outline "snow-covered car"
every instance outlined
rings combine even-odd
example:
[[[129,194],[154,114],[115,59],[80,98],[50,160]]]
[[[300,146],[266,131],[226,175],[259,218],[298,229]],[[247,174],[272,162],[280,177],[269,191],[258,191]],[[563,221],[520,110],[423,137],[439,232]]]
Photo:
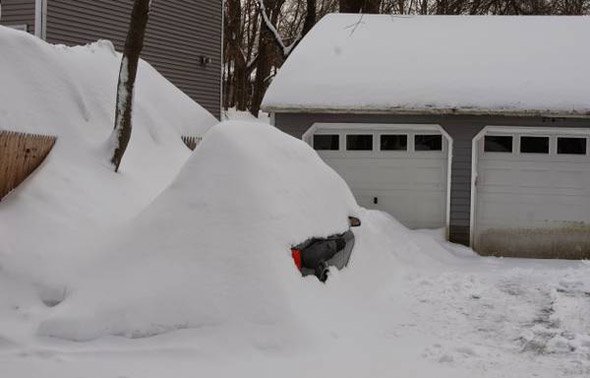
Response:
[[[329,266],[333,266],[340,270],[348,265],[355,241],[354,233],[350,229],[343,233],[334,235],[324,238],[311,238],[304,242],[295,246],[291,250],[293,259],[297,267],[301,272],[303,276],[314,275],[322,282],[326,281],[328,277]],[[361,223],[359,219],[354,217],[349,217],[349,222],[351,227],[359,227]]]

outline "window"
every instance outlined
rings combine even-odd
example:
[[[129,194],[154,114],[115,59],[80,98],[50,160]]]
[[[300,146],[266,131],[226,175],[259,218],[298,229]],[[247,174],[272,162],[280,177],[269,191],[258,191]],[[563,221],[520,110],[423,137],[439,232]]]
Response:
[[[559,154],[586,155],[587,147],[586,142],[586,138],[564,137],[558,137],[557,152]]]
[[[442,135],[415,135],[415,151],[442,151]]]
[[[549,154],[549,137],[541,137],[523,136],[520,140],[521,145],[520,150],[521,153],[532,153]]]
[[[511,153],[513,150],[512,145],[513,137],[509,136],[485,136],[484,141],[484,152],[506,152]]]
[[[380,135],[380,149],[383,151],[407,151],[407,135],[399,134],[391,134],[389,135]]]
[[[333,134],[327,135],[323,135],[314,135],[313,140],[313,145],[315,150],[339,150],[339,135],[331,135]]]
[[[371,151],[373,148],[373,135],[367,134],[369,135],[346,135],[346,149],[353,151]]]

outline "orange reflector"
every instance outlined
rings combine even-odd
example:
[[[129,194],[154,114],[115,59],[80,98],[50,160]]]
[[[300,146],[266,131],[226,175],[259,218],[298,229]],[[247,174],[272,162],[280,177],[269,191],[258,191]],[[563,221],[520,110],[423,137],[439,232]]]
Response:
[[[302,266],[301,251],[297,249],[293,248],[292,251],[292,257],[298,269],[301,270]]]

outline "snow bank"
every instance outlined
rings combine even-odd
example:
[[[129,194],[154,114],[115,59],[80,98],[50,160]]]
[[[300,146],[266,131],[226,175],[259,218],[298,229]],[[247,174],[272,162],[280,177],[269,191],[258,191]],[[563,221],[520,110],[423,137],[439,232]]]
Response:
[[[40,334],[83,341],[107,334],[119,334],[133,337],[151,335],[178,328],[232,325],[254,326],[259,330],[269,328],[265,333],[279,332],[273,326],[284,328],[293,320],[292,303],[303,281],[290,256],[290,247],[314,236],[322,237],[348,230],[348,216],[358,214],[360,210],[345,182],[302,141],[289,136],[268,125],[248,122],[227,122],[213,127],[171,186],[132,223],[123,228],[108,252],[84,275],[93,277],[78,284],[65,302],[57,308],[54,317],[41,325]]]
[[[270,123],[270,117],[268,113],[260,112],[258,118],[254,116],[248,111],[239,111],[235,107],[224,110],[222,116],[223,120],[232,121],[246,121],[255,122]]]
[[[590,30],[590,17],[543,16],[539,17],[451,16],[328,15],[319,22],[297,47],[278,73],[266,94],[262,108],[266,111],[366,111],[446,113],[590,114],[589,86],[590,50],[585,47]]]
[[[114,174],[106,162],[105,144],[113,128],[117,78],[120,58],[109,41],[100,41],[91,45],[70,48],[48,44],[26,33],[0,26],[0,129],[58,136],[57,143],[42,166],[0,204],[0,265],[42,280],[50,276],[59,281],[65,271],[76,270],[76,260],[85,257],[88,248],[80,246],[85,234],[96,234],[99,228],[117,224],[137,214],[173,179],[190,154],[180,138],[181,134],[200,136],[217,121],[211,115],[176,88],[145,62],[140,62],[134,105],[134,127],[129,147],[123,161],[121,174]]]

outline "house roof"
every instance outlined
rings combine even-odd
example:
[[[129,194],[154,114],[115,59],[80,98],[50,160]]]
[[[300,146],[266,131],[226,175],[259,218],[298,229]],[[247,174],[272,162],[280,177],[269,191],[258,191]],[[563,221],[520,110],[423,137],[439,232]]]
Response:
[[[481,114],[590,116],[590,17],[548,16],[403,16],[332,14],[323,18],[303,40],[284,64],[268,90],[263,103],[263,110],[274,112],[354,112],[416,114]]]

